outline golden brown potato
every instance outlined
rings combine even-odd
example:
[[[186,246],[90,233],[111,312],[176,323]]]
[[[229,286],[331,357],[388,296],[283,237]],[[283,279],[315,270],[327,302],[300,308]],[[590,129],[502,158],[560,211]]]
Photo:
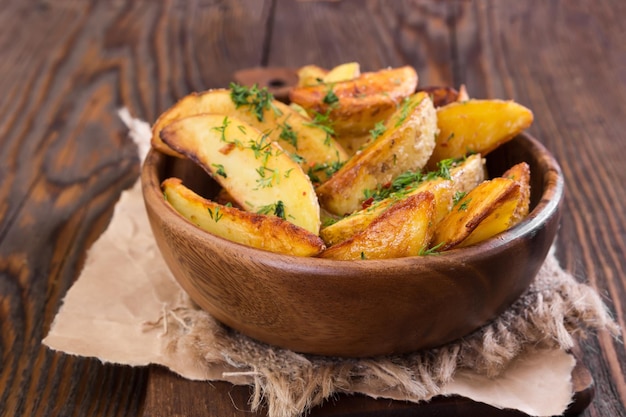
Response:
[[[431,246],[443,251],[458,247],[468,246],[493,236],[505,230],[510,226],[510,222],[518,203],[520,194],[520,185],[512,179],[504,178],[495,178],[483,182],[468,193],[455,204],[449,214],[439,223],[434,233]]]
[[[525,107],[512,101],[494,100],[480,100],[472,99],[467,101],[451,103],[442,107],[437,110],[437,123],[439,131],[437,136],[436,145],[428,165],[429,169],[433,169],[438,161],[450,158],[459,158],[470,153],[478,153],[485,155],[503,143],[511,139],[530,126],[533,120],[533,113]]]
[[[357,153],[357,152],[365,147],[368,143],[372,141],[372,136],[369,132],[366,134],[362,134],[351,136],[340,136],[336,137],[336,140],[346,152],[350,157]]]
[[[512,179],[520,184],[520,198],[518,204],[511,220],[511,226],[512,226],[518,223],[528,215],[530,203],[530,194],[531,190],[530,185],[530,167],[525,161],[515,165],[505,172],[501,177]]]
[[[205,113],[209,113],[238,118],[268,135],[271,140],[279,143],[283,149],[302,158],[300,163],[305,171],[314,164],[331,166],[346,160],[348,155],[327,131],[316,125],[289,106],[276,100],[256,89],[242,87],[241,90],[216,89],[197,94],[193,93],[182,99],[159,117],[153,128],[152,144],[154,148],[171,155],[182,156],[161,141],[160,131],[166,126],[174,121],[187,117]],[[247,100],[253,105],[239,105],[233,99],[233,95],[237,91],[244,95],[248,92],[252,94]],[[242,97],[239,101],[245,101]],[[327,178],[322,174],[323,179]]]
[[[425,182],[421,184],[414,190],[398,199],[399,197],[389,198],[369,207],[354,213],[320,230],[320,236],[328,246],[332,246],[344,241],[366,229],[370,224],[392,207],[413,196],[421,193],[428,192],[432,194],[434,198],[434,209],[431,221],[431,226],[436,224],[439,217],[443,218],[448,212],[454,193],[451,180],[438,179]]]
[[[485,180],[484,160],[479,155],[475,154],[449,168],[449,180],[444,177],[443,172],[436,174],[426,174],[426,180],[407,185],[394,192],[390,196],[377,201],[373,201],[371,205],[348,216],[336,221],[320,230],[320,235],[327,245],[333,245],[346,239],[363,230],[376,218],[392,205],[405,198],[426,191],[433,193],[435,200],[435,214],[433,218],[433,226],[437,225],[450,211],[455,196],[464,195]],[[395,180],[388,190],[393,192]]]
[[[432,233],[431,222],[435,208],[434,196],[428,192],[424,192],[410,197],[394,205],[373,221],[367,228],[348,239],[325,250],[319,256],[323,258],[341,260],[376,259],[382,259],[395,258],[419,255],[427,246]]]
[[[197,226],[213,234],[235,242],[268,251],[299,256],[314,256],[320,253],[324,248],[323,241],[317,236],[304,229],[273,215],[265,215],[246,212],[233,207],[221,205],[203,198],[184,186],[179,178],[169,178],[162,183],[162,188],[166,199],[178,213]]]
[[[161,138],[169,147],[199,164],[206,171],[247,211],[258,212],[264,208],[281,203],[284,209],[285,219],[317,235],[320,225],[320,208],[310,179],[282,148],[252,126],[234,117],[210,114],[202,114],[181,119],[166,126],[161,132]]]
[[[326,84],[333,83],[348,81],[358,78],[361,75],[359,63],[355,62],[351,62],[347,63],[341,64],[333,68],[324,75],[321,81]]]
[[[327,116],[330,126],[338,136],[351,136],[365,134],[371,130],[377,123],[386,119],[392,114],[403,99],[414,93],[417,83],[417,74],[412,67],[406,66],[401,68],[362,73],[358,78],[348,81],[303,87],[295,87],[290,93],[290,100],[306,109],[309,114],[317,114]]]
[[[324,77],[329,71],[316,65],[306,65],[297,69],[297,73],[298,81],[297,86],[302,87],[316,85],[322,83]]]
[[[349,214],[361,208],[362,202],[366,199],[365,192],[389,183],[398,175],[408,170],[417,171],[421,170],[432,152],[436,130],[436,112],[428,95],[424,93],[417,93],[409,98],[385,123],[381,130],[381,134],[353,157],[327,181],[316,189],[320,203],[329,212],[339,215]]]

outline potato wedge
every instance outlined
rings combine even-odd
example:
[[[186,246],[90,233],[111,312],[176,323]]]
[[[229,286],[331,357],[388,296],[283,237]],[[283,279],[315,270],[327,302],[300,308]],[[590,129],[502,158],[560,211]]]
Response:
[[[359,63],[355,62],[350,62],[348,63],[341,64],[331,69],[328,73],[323,76],[322,82],[327,84],[348,81],[352,80],[359,77],[361,73]]]
[[[530,185],[530,167],[526,162],[522,162],[515,165],[501,175],[503,177],[512,179],[520,184],[520,199],[514,213],[509,228],[518,223],[528,215],[530,204],[530,194],[531,190]]]
[[[431,246],[436,248],[440,251],[448,250],[457,247],[468,246],[495,235],[509,228],[511,218],[519,201],[520,187],[516,181],[506,178],[495,178],[483,182],[472,190],[455,204],[450,212],[439,224],[435,230]]]
[[[347,154],[324,129],[316,125],[289,106],[276,100],[272,100],[257,91],[257,98],[249,98],[249,102],[258,102],[264,105],[258,108],[253,105],[238,105],[233,100],[232,91],[227,89],[216,89],[196,94],[191,94],[182,99],[167,111],[161,115],[153,127],[152,146],[160,151],[171,155],[182,156],[174,151],[161,140],[160,131],[169,124],[177,120],[190,116],[206,113],[218,114],[231,117],[236,117],[268,135],[270,139],[279,143],[283,149],[292,154],[296,154],[302,158],[301,165],[305,171],[314,164],[332,164],[344,161],[348,158]]]
[[[197,226],[210,233],[241,244],[273,252],[299,256],[314,256],[318,254],[325,248],[322,240],[314,234],[278,217],[246,212],[233,207],[225,206],[203,198],[184,186],[179,178],[168,178],[161,184],[166,199],[173,208],[184,217]]]
[[[435,201],[432,193],[424,192],[410,197],[394,205],[373,221],[367,228],[348,239],[323,251],[319,256],[327,259],[346,260],[395,258],[419,255],[427,246],[432,233],[431,222],[435,208]]]
[[[339,215],[349,214],[361,208],[362,203],[365,199],[365,192],[390,182],[398,175],[408,170],[420,171],[432,153],[436,129],[436,112],[428,95],[422,92],[412,96],[385,122],[384,131],[381,135],[353,157],[327,181],[316,189],[320,203],[329,212]]]
[[[282,148],[252,126],[234,117],[210,114],[202,114],[181,119],[166,126],[160,133],[162,140],[171,148],[197,163],[217,181],[222,187],[227,189],[234,200],[248,211],[257,212],[280,202],[284,207],[285,219],[317,235],[320,225],[320,208],[310,179]]]
[[[478,154],[474,154],[450,169],[449,174],[450,180],[440,177],[433,178],[419,183],[409,185],[405,189],[379,201],[374,202],[371,206],[360,210],[325,227],[320,230],[320,235],[327,245],[333,245],[346,239],[363,230],[376,218],[392,205],[404,198],[427,191],[433,193],[435,200],[435,214],[433,220],[433,226],[437,225],[450,211],[455,195],[464,195],[485,180],[484,160]]]
[[[324,78],[329,71],[316,65],[306,65],[301,67],[297,71],[297,75],[298,79],[297,86],[301,87],[317,85],[323,82]]]
[[[340,136],[336,137],[336,140],[342,147],[350,157],[357,153],[361,149],[365,147],[372,139],[372,135],[368,132],[367,134],[362,134],[351,136]]]
[[[480,100],[472,99],[467,101],[451,103],[437,109],[437,123],[439,131],[437,136],[436,145],[428,165],[429,169],[433,169],[438,161],[450,158],[459,158],[469,153],[479,153],[484,156],[503,143],[511,139],[530,126],[533,120],[533,113],[525,107],[513,101],[493,100]]]
[[[452,200],[454,194],[452,181],[441,179],[424,182],[413,191],[407,194],[400,199],[396,198],[388,198],[371,207],[356,212],[328,226],[324,227],[320,230],[320,236],[328,246],[335,245],[348,239],[364,230],[379,217],[392,207],[415,195],[426,192],[432,193],[434,200],[434,209],[431,221],[431,226],[436,224],[438,218],[442,218],[448,213]]]
[[[290,100],[306,109],[309,114],[327,114],[332,127],[338,136],[350,136],[366,134],[379,122],[388,118],[405,98],[414,93],[418,79],[417,74],[413,68],[408,66],[397,68],[363,73],[356,79],[342,82],[302,87],[295,87],[290,93]]]

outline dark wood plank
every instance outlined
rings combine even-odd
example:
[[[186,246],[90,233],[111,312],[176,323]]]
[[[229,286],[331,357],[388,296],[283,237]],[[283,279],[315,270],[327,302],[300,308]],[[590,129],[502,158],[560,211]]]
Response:
[[[558,240],[559,254],[565,268],[573,273],[580,281],[589,283],[597,289],[622,328],[626,328],[626,256],[625,230],[626,214],[622,207],[626,199],[626,171],[622,168],[626,142],[623,136],[623,104],[626,99],[624,72],[626,65],[626,46],[621,20],[626,14],[626,3],[617,1],[577,2],[554,1],[509,3],[505,6],[487,0],[463,4],[459,10],[457,32],[460,75],[459,82],[466,82],[472,95],[516,99],[535,111],[535,121],[530,130],[550,148],[561,163],[567,187],[564,214]],[[626,351],[623,344],[602,333],[582,342],[582,361],[589,366],[596,383],[596,399],[585,415],[625,415],[626,393]]]
[[[455,8],[453,3],[426,1],[374,1],[348,0],[333,2],[302,2],[286,0],[277,0],[268,65],[295,67],[311,64],[329,68],[344,62],[355,61],[359,62],[363,71],[370,71],[391,66],[411,65],[416,68],[420,77],[419,85],[450,85],[453,80],[453,64],[451,60],[451,44],[450,31]]]
[[[3,5],[0,15],[2,28],[3,62],[0,99],[2,135],[0,145],[0,165],[1,169],[0,204],[0,345],[3,366],[0,371],[0,415],[81,415],[132,416],[139,410],[147,376],[146,370],[106,366],[97,361],[56,354],[44,348],[41,343],[65,293],[76,277],[85,257],[85,250],[104,229],[121,190],[134,182],[138,169],[134,147],[119,134],[121,126],[115,119],[114,110],[122,101],[118,84],[120,72],[113,63],[95,58],[104,52],[94,44],[106,29],[107,17],[124,10],[87,3],[69,3],[48,6],[31,2],[12,2]]]
[[[190,91],[224,84],[233,69],[259,63],[265,28],[262,1],[223,2],[149,1],[123,2],[95,1],[85,2],[51,1],[4,2],[0,12],[0,49],[3,57],[0,67],[0,267],[0,387],[0,416],[28,415],[137,416],[143,406],[148,370],[104,365],[97,361],[54,353],[40,345],[65,294],[80,272],[88,246],[104,231],[121,191],[135,181],[139,168],[134,145],[125,137],[125,130],[115,113],[120,106],[128,106],[134,114],[151,121],[176,99]],[[238,29],[234,22],[248,25],[244,35],[232,33]]]
[[[159,384],[148,383],[148,390],[145,417],[180,415],[191,417],[200,417],[208,415],[240,417],[249,416],[267,416],[267,409],[262,409],[256,412],[250,410],[249,400],[252,394],[250,387],[233,385],[223,382],[203,382],[186,380],[172,374],[168,370],[158,367],[151,372],[150,378],[158,378]],[[351,395],[339,394],[320,406],[313,408],[308,415],[312,417],[339,417],[394,416],[432,417],[436,416],[459,417],[471,415],[480,415],[484,417],[529,417],[524,413],[514,410],[501,410],[483,403],[478,403],[462,397],[437,397],[421,404],[383,399],[375,399],[361,395]],[[593,396],[594,389],[593,380],[585,367],[578,363],[572,374],[572,378],[576,395],[573,402],[564,415],[568,417],[577,415],[587,407]],[[165,389],[177,393],[171,397],[162,395]],[[169,381],[167,387],[162,381]]]

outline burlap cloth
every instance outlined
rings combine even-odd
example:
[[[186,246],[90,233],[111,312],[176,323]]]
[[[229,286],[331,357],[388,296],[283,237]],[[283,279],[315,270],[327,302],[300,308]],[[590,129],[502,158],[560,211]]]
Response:
[[[225,327],[194,305],[172,278],[159,253],[152,236],[143,204],[139,183],[122,195],[108,229],[89,251],[85,267],[79,279],[70,290],[44,342],[50,348],[72,354],[99,358],[103,361],[138,366],[154,363],[163,365],[189,379],[221,380],[254,385],[250,406],[255,409],[265,402],[272,417],[298,416],[340,392],[425,402],[436,395],[459,394],[500,407],[515,408],[533,415],[561,414],[571,399],[570,372],[575,360],[565,352],[573,347],[576,340],[591,331],[608,331],[617,336],[619,331],[597,293],[590,287],[578,282],[560,267],[554,253],[550,253],[530,288],[502,315],[467,337],[436,349],[404,355],[362,359],[329,358],[304,355],[263,344]],[[148,147],[150,132],[148,125],[121,112],[143,158]]]

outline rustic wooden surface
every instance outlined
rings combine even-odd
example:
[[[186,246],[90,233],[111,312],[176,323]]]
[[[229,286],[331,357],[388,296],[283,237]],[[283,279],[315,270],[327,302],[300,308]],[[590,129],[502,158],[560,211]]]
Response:
[[[560,161],[568,186],[557,251],[566,269],[598,289],[618,323],[626,329],[626,171],[622,166],[626,151],[626,35],[623,22],[626,17],[626,1],[563,0],[502,2],[488,1],[395,1],[181,0],[159,1],[1,0],[0,13],[0,244],[0,416],[97,416],[248,415],[245,390],[218,383],[208,392],[202,384],[183,381],[161,368],[132,369],[52,352],[41,345],[65,294],[80,272],[88,248],[105,228],[121,191],[132,184],[138,173],[138,160],[115,111],[126,105],[134,115],[150,121],[186,92],[227,85],[236,70],[258,66],[292,67],[310,63],[326,66],[357,60],[365,70],[405,64],[416,66],[423,85],[466,83],[473,97],[513,98],[534,110],[535,122],[529,132],[542,139]],[[583,416],[624,416],[626,399],[626,352],[622,343],[603,333],[581,341],[580,354],[595,381],[595,399]],[[334,415],[364,415],[391,410],[389,402],[338,400]],[[396,415],[420,415],[414,408]]]

